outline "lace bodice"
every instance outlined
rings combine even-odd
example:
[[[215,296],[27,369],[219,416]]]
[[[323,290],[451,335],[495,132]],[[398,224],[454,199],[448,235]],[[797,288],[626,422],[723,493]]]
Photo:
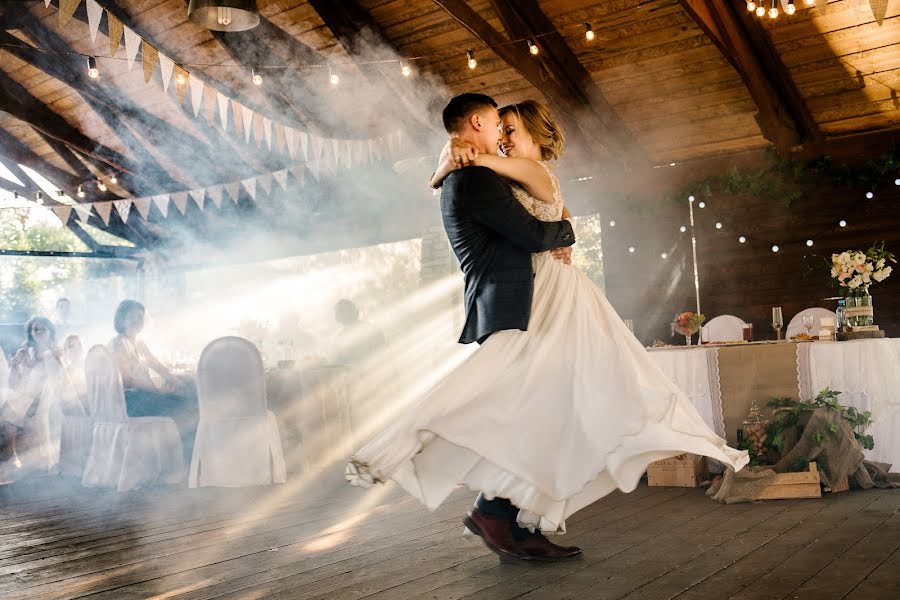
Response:
[[[544,202],[535,198],[531,195],[521,186],[513,181],[512,185],[512,190],[515,197],[529,213],[539,220],[548,222],[561,220],[564,206],[558,180],[547,165],[541,161],[541,166],[546,170],[551,179],[554,191],[553,202]]]

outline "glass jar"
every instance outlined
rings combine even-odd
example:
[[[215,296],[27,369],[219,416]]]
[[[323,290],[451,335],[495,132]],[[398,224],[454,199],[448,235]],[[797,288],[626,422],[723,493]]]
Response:
[[[753,400],[747,416],[742,423],[743,437],[749,447],[750,456],[760,459],[764,456],[766,449],[767,430],[769,422],[763,415],[757,404],[756,400]]]
[[[851,327],[865,326],[874,324],[874,320],[873,301],[867,286],[862,286],[854,290],[852,290],[846,299],[846,306],[844,312],[846,324]]]

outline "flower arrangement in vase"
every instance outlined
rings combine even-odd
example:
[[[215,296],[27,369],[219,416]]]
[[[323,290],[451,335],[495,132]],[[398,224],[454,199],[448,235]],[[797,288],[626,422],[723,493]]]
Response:
[[[891,275],[892,267],[887,263],[897,263],[894,254],[884,249],[884,242],[874,245],[865,251],[853,250],[832,254],[830,262],[826,260],[832,285],[840,290],[847,298],[845,312],[846,323],[852,327],[873,325],[874,321],[872,297],[869,292],[870,286],[883,281]]]
[[[685,336],[686,341],[686,345],[691,346],[691,336],[695,334],[700,328],[705,320],[705,316],[703,314],[688,311],[680,313],[676,316],[672,326],[673,331]]]

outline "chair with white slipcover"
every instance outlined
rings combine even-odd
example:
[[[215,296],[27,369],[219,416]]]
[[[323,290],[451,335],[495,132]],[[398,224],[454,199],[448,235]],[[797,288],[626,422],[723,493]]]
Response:
[[[813,317],[813,322],[810,333],[811,337],[818,337],[821,324],[820,318],[828,318],[835,319],[836,315],[834,311],[819,307],[811,307],[798,312],[791,320],[788,325],[785,334],[785,338],[789,340],[793,337],[801,333],[807,333],[803,324],[803,317],[808,315]]]
[[[741,319],[732,315],[721,315],[712,319],[701,328],[701,338],[703,341],[714,342],[737,341],[743,339],[743,329],[745,322]]]

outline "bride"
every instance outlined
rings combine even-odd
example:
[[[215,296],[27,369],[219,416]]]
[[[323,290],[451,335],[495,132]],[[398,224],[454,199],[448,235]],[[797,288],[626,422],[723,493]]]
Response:
[[[580,270],[546,252],[533,255],[534,289],[528,331],[508,330],[494,333],[468,359],[353,456],[345,474],[352,485],[366,486],[391,479],[433,510],[461,483],[489,498],[507,499],[518,509],[517,524],[530,530],[563,531],[565,518],[616,489],[632,492],[650,463],[686,452],[707,456],[740,470],[748,461],[747,453],[732,449],[708,427],[685,394],[663,374],[616,313],[600,289]],[[532,100],[501,108],[503,156],[480,154],[465,142],[453,141],[446,146],[431,184],[437,184],[452,171],[470,165],[487,167],[512,182],[514,196],[531,214],[543,221],[556,221],[567,215],[557,179],[545,162],[559,158],[565,144],[561,131],[545,106]]]

